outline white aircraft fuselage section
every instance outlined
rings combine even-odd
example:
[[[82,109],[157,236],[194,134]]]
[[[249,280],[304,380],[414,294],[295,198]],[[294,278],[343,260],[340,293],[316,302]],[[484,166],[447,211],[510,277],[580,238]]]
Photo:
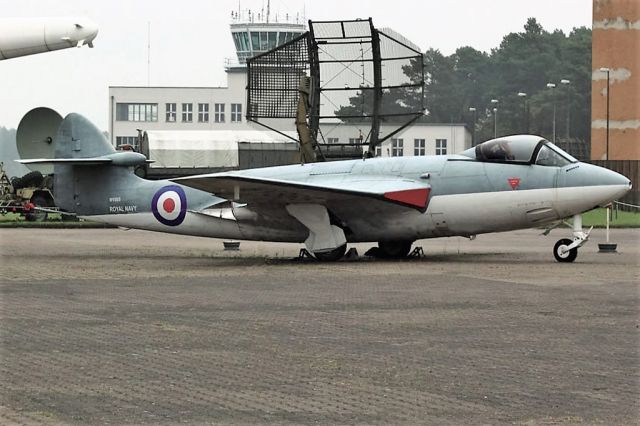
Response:
[[[51,17],[49,18],[0,18],[0,60],[24,56],[85,45],[93,46],[93,42],[98,32],[97,24],[86,18],[76,17]]]

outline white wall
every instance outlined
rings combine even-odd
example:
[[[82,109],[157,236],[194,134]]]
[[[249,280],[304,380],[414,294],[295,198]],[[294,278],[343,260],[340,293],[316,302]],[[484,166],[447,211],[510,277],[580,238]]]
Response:
[[[246,110],[246,72],[228,72],[228,87],[109,87],[111,142],[115,145],[116,136],[137,136],[137,128],[150,131],[159,130],[266,130],[256,123],[247,123],[245,118]],[[426,155],[436,155],[436,139],[447,139],[447,154],[459,153],[471,146],[471,133],[461,124],[427,124],[417,123],[403,130],[392,137],[403,139],[403,156],[414,156],[414,139],[426,139]],[[115,121],[116,103],[158,103],[158,122]],[[338,138],[340,143],[348,143],[350,138],[358,138],[361,133],[365,139],[369,131],[369,124],[349,125],[342,124],[338,126],[327,124],[321,125],[321,131],[325,138]],[[280,130],[295,130],[294,119],[286,120],[271,120],[267,123]],[[193,103],[193,122],[182,122],[181,111],[181,103]],[[225,123],[214,122],[214,103],[225,103]],[[198,122],[198,103],[209,103],[209,121],[204,123]],[[231,122],[231,103],[242,103],[242,122]],[[176,122],[166,122],[165,103],[176,103]],[[382,156],[391,156],[391,141],[387,140],[382,145]],[[398,128],[392,126],[382,126],[380,135],[383,137]]]
[[[425,155],[436,155],[436,139],[445,139],[447,143],[447,154],[459,153],[472,146],[472,134],[461,124],[442,124],[414,123],[414,124],[393,135],[392,139],[403,139],[403,156],[414,156],[414,139],[425,139]],[[369,129],[369,124],[355,125],[346,125],[342,124],[338,126],[332,125],[320,126],[326,142],[330,138],[339,138],[338,143],[344,144],[349,143],[349,138],[358,138],[361,133],[366,140]],[[381,144],[383,157],[391,156],[392,150],[392,140],[388,139]],[[381,126],[380,133],[380,138],[384,137],[397,129],[397,126]]]

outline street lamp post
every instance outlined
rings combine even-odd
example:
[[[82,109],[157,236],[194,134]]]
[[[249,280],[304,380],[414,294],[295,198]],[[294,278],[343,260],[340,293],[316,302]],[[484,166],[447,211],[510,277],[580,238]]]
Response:
[[[475,146],[476,142],[476,127],[477,115],[477,111],[475,107],[469,107],[469,111],[472,112],[473,112],[473,119],[472,138],[472,146]]]
[[[566,86],[566,92],[567,92],[566,96],[567,100],[566,105],[566,132],[567,144],[570,137],[570,100],[569,96],[570,96],[569,84],[571,83],[570,80],[566,79],[561,79],[560,83]]]
[[[547,83],[547,87],[553,90],[553,137],[552,139],[553,143],[556,143],[556,107],[555,94],[555,90],[556,84],[552,83]]]
[[[609,94],[610,90],[610,69],[604,67],[599,69],[602,72],[606,72],[607,76],[607,96],[606,119],[606,160],[609,160],[609,116],[610,98]]]
[[[499,101],[496,99],[491,99],[491,103],[495,105],[494,109],[493,107],[494,123],[494,139],[497,138],[497,116],[498,108],[497,108]]]
[[[523,99],[523,129],[524,129],[523,133],[528,134],[529,132],[529,120],[527,108],[527,93],[523,92],[520,92],[516,95]]]

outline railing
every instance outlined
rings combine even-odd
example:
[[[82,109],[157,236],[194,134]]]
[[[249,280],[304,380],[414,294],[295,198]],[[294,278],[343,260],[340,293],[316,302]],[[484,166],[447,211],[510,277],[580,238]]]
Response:
[[[263,9],[259,11],[255,11],[248,9],[236,11],[231,11],[231,20],[232,24],[257,23],[279,23],[304,25],[306,23],[306,19],[304,15],[299,13],[293,14],[275,12],[277,13],[272,13]]]

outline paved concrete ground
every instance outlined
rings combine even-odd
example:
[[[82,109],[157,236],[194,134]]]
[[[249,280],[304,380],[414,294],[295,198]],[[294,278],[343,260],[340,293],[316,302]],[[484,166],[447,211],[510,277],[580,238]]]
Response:
[[[557,229],[554,237],[541,237],[536,230],[478,237],[476,241],[449,239],[422,241],[427,257],[409,261],[373,261],[365,259],[329,264],[290,261],[300,246],[242,242],[240,253],[223,252],[221,241],[132,231],[0,229],[0,424],[318,423],[453,424],[470,423],[563,424],[637,424],[640,413],[640,230],[612,232],[619,254],[597,254],[597,242],[603,242],[603,232],[597,230],[574,264],[556,264],[550,251],[554,241],[569,234]],[[357,245],[361,254],[372,245]]]

